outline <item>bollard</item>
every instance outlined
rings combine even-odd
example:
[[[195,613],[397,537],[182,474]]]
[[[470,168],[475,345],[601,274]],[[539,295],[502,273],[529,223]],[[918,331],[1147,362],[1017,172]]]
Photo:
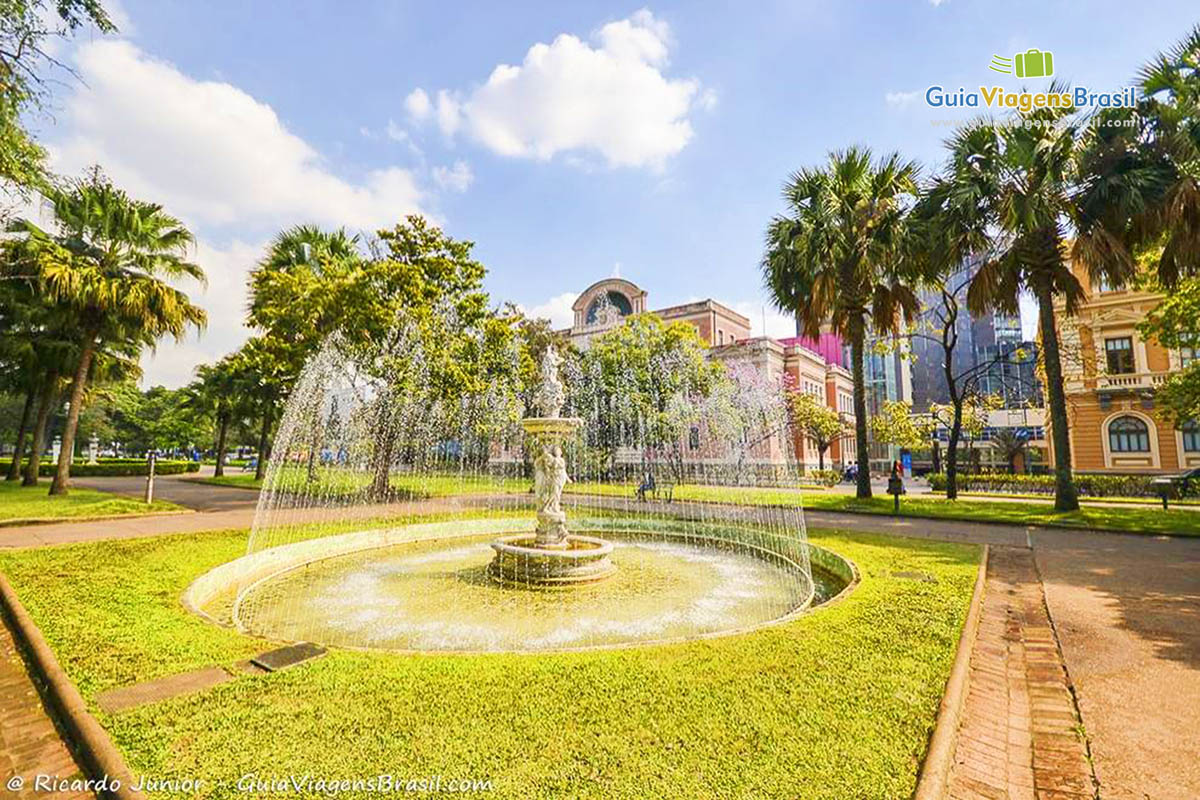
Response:
[[[900,508],[900,494],[894,494],[894,512],[893,510],[894,515],[898,515]]]
[[[154,484],[156,456],[152,451],[148,456],[148,470],[145,493],[145,502],[148,506],[153,503]]]

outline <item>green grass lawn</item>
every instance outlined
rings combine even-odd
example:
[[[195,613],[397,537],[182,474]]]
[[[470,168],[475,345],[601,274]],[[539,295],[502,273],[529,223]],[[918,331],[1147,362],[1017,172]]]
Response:
[[[164,501],[156,501],[150,506],[139,500],[106,492],[80,488],[72,488],[67,496],[48,496],[49,481],[44,482],[37,486],[23,487],[17,482],[0,482],[0,523],[15,523],[19,521],[36,521],[138,514],[177,510],[184,510],[179,505]]]
[[[362,777],[384,773],[418,779],[433,775],[491,780],[496,798],[897,798],[911,795],[973,587],[979,551],[976,547],[831,531],[809,531],[812,539],[856,562],[863,581],[846,599],[785,624],[731,637],[621,650],[533,655],[406,655],[335,650],[319,661],[269,676],[244,676],[214,689],[101,719],[135,772],[162,778],[205,777],[208,797],[241,797],[232,785],[241,775]],[[245,552],[246,532],[220,532],[0,553],[0,565],[88,702],[105,689],[216,663],[228,665],[264,648],[266,643],[202,621],[183,609],[178,597],[194,577]]]
[[[1200,510],[1171,511],[1169,516],[1152,507],[1109,508],[1086,504],[1077,512],[1059,513],[1046,503],[1025,504],[965,499],[951,501],[935,496],[905,496],[901,504],[901,516],[923,518],[1067,527],[1105,531],[1192,536],[1200,536]],[[740,487],[682,484],[674,487],[674,499],[681,500],[758,505],[802,505],[809,509],[885,515],[892,514],[892,497],[884,495],[862,502],[848,494],[812,490],[807,488]],[[392,486],[399,491],[426,497],[460,494],[528,491],[530,481],[476,476],[445,475],[414,477],[393,475]],[[633,497],[636,487],[635,483],[568,483],[564,491],[570,493]],[[219,480],[224,484],[257,488],[252,475],[233,475]],[[367,479],[360,474],[345,480],[358,487]],[[219,479],[202,479],[211,483]]]

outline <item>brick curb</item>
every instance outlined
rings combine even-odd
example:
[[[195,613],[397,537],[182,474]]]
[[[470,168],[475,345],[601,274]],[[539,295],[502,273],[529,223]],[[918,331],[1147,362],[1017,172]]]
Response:
[[[986,583],[989,546],[984,544],[973,594],[960,638],[951,672],[943,695],[935,725],[912,800],[942,800],[946,792],[955,751],[956,737],[965,700],[972,653],[976,639]]]
[[[123,800],[145,800],[145,795],[133,789],[134,779],[122,756],[106,732],[89,712],[81,695],[64,671],[39,630],[20,602],[6,577],[0,573],[0,607],[17,643],[26,653],[29,667],[46,688],[47,699],[59,721],[66,731],[88,777],[111,785],[101,796]]]

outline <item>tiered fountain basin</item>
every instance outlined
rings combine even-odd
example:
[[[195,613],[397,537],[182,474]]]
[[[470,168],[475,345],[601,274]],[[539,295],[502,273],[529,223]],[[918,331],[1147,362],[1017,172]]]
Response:
[[[536,535],[516,534],[499,538],[489,544],[496,553],[488,568],[490,575],[501,582],[516,586],[569,587],[602,580],[616,573],[616,566],[609,560],[614,548],[613,543],[597,537],[568,534],[561,543],[542,546],[536,545]]]
[[[848,561],[822,548],[748,526],[580,515],[578,538],[604,542],[615,573],[606,580],[583,582],[567,591],[514,590],[497,582],[489,572],[494,541],[529,540],[536,526],[532,519],[460,519],[375,529],[299,541],[248,554],[200,576],[182,598],[187,607],[214,622],[274,641],[308,641],[347,648],[413,652],[526,652],[624,647],[729,635],[794,619],[855,583],[855,571]],[[803,556],[811,563],[813,577],[809,579]]]

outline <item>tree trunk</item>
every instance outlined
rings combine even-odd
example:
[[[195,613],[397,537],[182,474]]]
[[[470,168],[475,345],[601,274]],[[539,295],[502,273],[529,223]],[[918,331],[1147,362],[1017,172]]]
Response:
[[[31,380],[30,386],[27,392],[18,429],[13,457],[6,476],[6,481],[14,481],[18,480],[25,447],[25,443],[35,405],[37,382]]]
[[[255,475],[255,480],[260,482],[265,478],[266,465],[269,455],[268,451],[269,445],[269,436],[273,413],[273,404],[267,404],[263,411],[262,424],[258,446],[258,457]]]
[[[853,394],[858,473],[856,479],[856,498],[867,499],[872,497],[870,478],[870,460],[868,448],[868,434],[866,400],[864,355],[865,335],[863,314],[858,313],[850,321]]]
[[[1056,327],[1052,293],[1048,285],[1035,288],[1039,311],[1039,318],[1051,424],[1051,432],[1055,463],[1055,510],[1062,512],[1078,510],[1079,506],[1077,491],[1072,478],[1072,472],[1068,414],[1066,406],[1058,336]]]
[[[216,445],[216,464],[214,474],[215,477],[223,477],[224,473],[224,462],[226,451],[227,433],[230,420],[230,416],[228,412],[224,412],[218,415],[218,435]]]
[[[825,469],[825,462],[824,457],[826,448],[818,448],[819,466],[819,470],[823,472]]]
[[[50,370],[44,379],[33,429],[30,457],[27,463],[22,486],[36,486],[39,481],[39,474],[41,457],[45,447],[46,430],[51,411],[54,406],[58,392],[56,385],[58,378],[57,370]]]
[[[939,440],[935,438],[932,447],[932,471],[935,473],[942,473],[942,466],[940,442]]]
[[[74,451],[74,443],[90,366],[96,347],[96,331],[89,330],[84,339],[79,360],[72,383],[68,414],[62,436],[62,447],[60,451],[55,475],[49,491],[50,495],[67,495],[69,491],[71,462]]]
[[[960,440],[962,427],[962,401],[954,404],[954,414],[950,430],[946,458],[946,497],[950,500],[957,500],[957,460],[958,444]]]

